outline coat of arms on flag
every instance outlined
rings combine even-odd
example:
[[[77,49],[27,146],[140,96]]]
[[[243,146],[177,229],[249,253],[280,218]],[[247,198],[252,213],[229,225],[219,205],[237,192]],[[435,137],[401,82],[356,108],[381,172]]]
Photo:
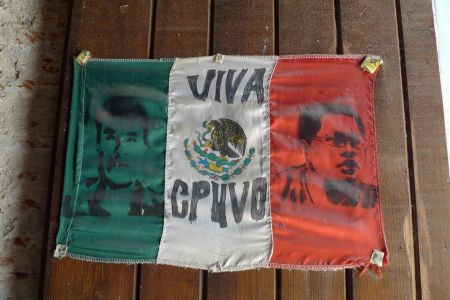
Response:
[[[218,120],[205,121],[202,123],[203,131],[196,131],[196,138],[190,140],[187,137],[183,142],[185,150],[185,154],[192,167],[200,174],[207,176],[213,180],[220,180],[225,181],[242,173],[245,167],[249,165],[255,153],[255,148],[246,149],[247,138],[244,131],[239,124],[229,119],[222,118]]]

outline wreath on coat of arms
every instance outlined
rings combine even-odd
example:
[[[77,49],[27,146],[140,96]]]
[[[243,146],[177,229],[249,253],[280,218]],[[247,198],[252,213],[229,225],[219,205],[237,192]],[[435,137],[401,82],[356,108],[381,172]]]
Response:
[[[196,135],[195,139],[190,140],[186,137],[183,142],[185,150],[184,153],[190,164],[199,174],[207,176],[213,180],[220,180],[225,181],[242,173],[246,167],[250,164],[255,153],[255,148],[251,147],[246,155],[247,138],[241,126],[237,123],[229,119],[221,118],[218,120],[205,121],[201,124],[205,130],[203,132],[195,131]]]

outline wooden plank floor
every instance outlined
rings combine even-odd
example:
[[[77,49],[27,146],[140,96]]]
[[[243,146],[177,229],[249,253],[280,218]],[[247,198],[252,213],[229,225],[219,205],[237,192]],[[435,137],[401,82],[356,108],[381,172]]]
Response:
[[[450,187],[447,168],[442,104],[441,100],[431,4],[431,0],[240,0],[128,0],[74,0],[66,56],[66,66],[62,86],[58,133],[55,142],[51,192],[49,198],[47,244],[44,252],[41,296],[45,299],[366,299],[448,299],[450,286]],[[384,278],[380,279],[369,273],[359,276],[350,270],[334,272],[317,272],[266,270],[213,274],[201,271],[165,266],[135,265],[115,265],[81,262],[68,259],[57,260],[52,257],[59,214],[71,88],[71,59],[82,49],[88,49],[97,57],[120,58],[182,57],[208,55],[216,53],[256,55],[321,53],[328,54],[372,53],[381,55],[386,63],[377,79],[375,104],[381,192],[385,230],[392,263],[383,270]]]

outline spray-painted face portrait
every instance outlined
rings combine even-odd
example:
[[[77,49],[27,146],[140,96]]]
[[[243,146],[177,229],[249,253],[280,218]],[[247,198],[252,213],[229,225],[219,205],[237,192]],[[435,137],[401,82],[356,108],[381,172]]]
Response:
[[[285,182],[281,195],[281,200],[290,199],[295,203],[298,199],[301,204],[307,202],[323,205],[334,204],[353,208],[359,204],[364,208],[374,207],[377,201],[377,187],[362,181],[365,166],[367,160],[366,156],[367,148],[365,138],[365,128],[359,115],[354,109],[343,103],[333,102],[324,104],[316,103],[301,107],[298,122],[298,139],[301,146],[299,150],[304,154],[304,164],[297,166],[291,166],[279,173],[275,179],[285,177]]]
[[[135,100],[117,97],[110,99],[100,108],[96,115],[97,137],[97,148],[99,155],[100,170],[109,182],[118,185],[130,185],[141,177],[143,170],[142,160],[148,150],[147,136],[148,120],[147,114],[143,108]]]
[[[365,132],[364,127],[358,115],[348,106],[341,104],[332,104],[324,105],[318,104],[305,108],[301,116],[299,123],[299,137],[303,144],[307,166],[321,176],[333,180],[346,180],[355,178],[361,167],[361,160],[363,155],[364,137]]]
[[[300,196],[304,199],[308,196],[311,202],[315,202],[323,190],[329,203],[353,207],[361,202],[364,207],[373,206],[376,194],[375,188],[365,187],[359,182],[359,174],[364,163],[364,141],[365,129],[359,116],[350,106],[339,103],[329,103],[327,104],[314,104],[304,107],[301,112],[299,120],[299,138],[304,149],[305,165],[302,171],[301,182],[303,189]]]

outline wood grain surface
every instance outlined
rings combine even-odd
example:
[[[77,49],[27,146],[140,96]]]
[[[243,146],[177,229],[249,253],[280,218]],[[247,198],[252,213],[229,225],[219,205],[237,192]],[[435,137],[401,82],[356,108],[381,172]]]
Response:
[[[153,50],[152,57],[156,58],[173,57],[182,57],[203,56],[208,55],[209,51],[211,33],[210,32],[211,4],[209,0],[175,0],[171,1],[158,1],[156,7],[155,27],[154,40],[152,46]]]
[[[377,79],[375,93],[375,112],[379,166],[381,201],[388,248],[390,252],[391,265],[383,269],[383,280],[377,278],[370,273],[360,277],[355,273],[353,277],[353,295],[355,299],[365,299],[369,298],[378,299],[415,299],[414,257],[410,196],[409,191],[408,162],[405,119],[403,99],[399,43],[395,2],[388,0],[364,0],[356,2],[349,0],[341,0],[340,4],[343,47],[344,53],[374,53],[382,56],[384,63]]]
[[[448,299],[450,286],[450,252],[450,183],[448,175],[443,112],[433,20],[431,1],[423,0],[401,0],[398,8],[401,16],[404,56],[404,87],[407,92],[405,96],[409,115],[410,129],[411,165],[413,169],[415,201],[418,233],[417,242],[419,250],[420,271],[416,275],[421,285],[421,293],[422,299]]]
[[[447,299],[450,286],[450,187],[447,168],[442,104],[441,100],[431,4],[430,0],[321,0],[315,1],[297,0],[179,0],[93,1],[74,0],[67,46],[67,58],[62,82],[59,121],[57,126],[48,210],[48,229],[44,259],[41,297],[47,299],[348,299]],[[375,103],[382,211],[391,263],[383,271],[384,278],[380,279],[370,272],[360,276],[353,271],[319,272],[260,270],[214,274],[196,270],[165,266],[143,265],[121,265],[90,263],[67,259],[57,260],[52,257],[58,225],[66,145],[66,138],[72,79],[72,58],[82,49],[89,49],[95,57],[116,58],[181,57],[217,54],[256,55],[321,53],[328,54],[372,53],[381,55],[385,62],[376,82]]]
[[[278,4],[278,43],[279,55],[300,54],[309,54],[313,53],[320,54],[336,54],[337,44],[337,36],[334,0],[310,1],[280,0]]]
[[[274,54],[275,47],[274,34],[275,16],[274,11],[274,2],[262,0],[244,0],[240,1],[218,0],[214,0],[214,11],[212,45],[213,53],[217,53],[239,55],[270,55]]]

